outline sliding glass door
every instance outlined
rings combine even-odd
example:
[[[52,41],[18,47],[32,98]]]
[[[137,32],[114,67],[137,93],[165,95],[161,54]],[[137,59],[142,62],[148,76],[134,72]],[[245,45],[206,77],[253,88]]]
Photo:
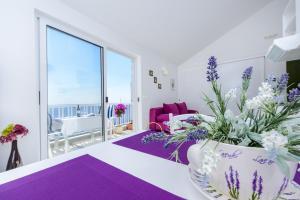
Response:
[[[41,129],[42,139],[42,157],[45,157],[45,150],[48,157],[52,157],[97,143],[103,141],[105,136],[104,131],[104,105],[103,98],[104,94],[103,79],[103,48],[85,38],[84,39],[72,31],[68,32],[48,24],[44,24],[44,31],[40,32],[45,35],[45,39],[40,41],[46,43],[46,46],[41,45],[45,50],[45,57],[41,56],[41,59],[45,59],[44,68],[41,69],[41,119],[41,124],[43,130],[47,126],[46,133]],[[45,137],[47,141],[45,145]]]
[[[112,126],[108,132],[107,139],[113,139],[120,136],[125,134],[129,134],[134,132],[135,124],[134,116],[136,109],[136,103],[135,88],[133,83],[134,81],[134,62],[133,58],[119,52],[111,50],[106,50],[106,63],[107,95],[107,119]],[[120,104],[124,106],[125,110],[121,115],[117,115],[115,111]]]

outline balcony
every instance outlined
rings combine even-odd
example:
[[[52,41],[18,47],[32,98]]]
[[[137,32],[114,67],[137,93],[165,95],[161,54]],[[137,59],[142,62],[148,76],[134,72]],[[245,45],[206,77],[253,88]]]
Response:
[[[49,157],[53,157],[64,153],[70,151],[85,147],[103,141],[102,130],[102,121],[100,113],[102,112],[100,104],[82,104],[80,105],[70,104],[68,105],[52,105],[48,107],[48,139]],[[106,106],[105,115],[106,133],[107,139],[113,139],[125,134],[129,134],[133,131],[130,125],[132,122],[132,108],[131,104],[125,104],[126,108],[125,114],[119,119],[115,116],[114,111],[115,103],[111,103]]]

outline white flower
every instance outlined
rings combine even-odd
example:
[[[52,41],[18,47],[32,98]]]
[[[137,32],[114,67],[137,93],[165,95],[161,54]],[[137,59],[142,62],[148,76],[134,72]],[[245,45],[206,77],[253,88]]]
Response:
[[[251,99],[246,101],[246,105],[247,109],[257,109],[263,105],[266,104],[270,103],[274,101],[274,97],[275,95],[271,85],[269,83],[265,82],[264,82],[261,84],[263,85],[258,88],[259,92],[257,96]]]
[[[263,82],[261,87],[259,87],[259,95],[258,95],[260,98],[261,104],[266,103],[264,104],[269,103],[274,101],[274,97],[275,95],[272,87],[269,83],[265,82]]]
[[[262,82],[262,87],[261,85],[258,89],[259,91],[259,95],[269,95],[273,96],[274,94],[273,88],[272,87],[269,83],[265,82]]]
[[[232,88],[234,89],[230,89],[225,95],[225,99],[236,98],[237,94],[236,96],[237,90],[237,88]]]
[[[236,119],[236,118],[233,112],[229,109],[228,108],[225,112],[224,117],[229,121],[235,121]]]
[[[251,99],[252,100],[248,100],[247,99],[246,104],[247,109],[251,110],[252,109],[256,109],[260,107],[261,105],[261,101],[259,97],[260,96],[257,96]]]
[[[219,161],[220,157],[221,156],[212,149],[206,149],[204,152],[204,154],[200,168],[196,171],[203,175],[209,175],[212,171],[214,169],[217,167],[217,162]]]
[[[288,142],[288,138],[285,136],[279,133],[275,130],[272,130],[268,132],[263,132],[262,136],[262,140],[263,146],[266,150],[267,151],[271,152],[272,151],[274,152],[275,149],[276,153],[279,148],[283,148]]]

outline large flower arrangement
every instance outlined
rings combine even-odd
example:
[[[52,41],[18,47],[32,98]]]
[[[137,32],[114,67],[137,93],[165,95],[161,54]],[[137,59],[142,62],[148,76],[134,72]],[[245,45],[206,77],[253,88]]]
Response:
[[[7,143],[11,142],[15,140],[17,140],[18,136],[20,136],[22,137],[28,134],[28,129],[25,127],[19,124],[9,124],[2,132],[0,138],[0,143]]]
[[[229,109],[228,103],[236,98],[238,88],[231,89],[227,93],[223,93],[221,86],[218,82],[219,76],[217,70],[217,63],[216,58],[212,56],[209,59],[207,70],[207,81],[210,82],[215,98],[213,99],[205,95],[204,99],[216,118],[212,121],[207,121],[200,114],[187,121],[198,121],[202,123],[195,123],[177,122],[169,122],[174,123],[179,127],[185,127],[184,131],[180,130],[175,132],[172,136],[162,133],[155,133],[144,137],[142,142],[147,143],[154,140],[165,140],[165,147],[172,143],[179,145],[174,154],[178,153],[178,149],[182,143],[191,140],[201,140],[206,139],[234,145],[238,145],[250,147],[260,147],[265,149],[268,153],[269,159],[275,162],[287,177],[290,175],[287,161],[300,161],[300,89],[297,87],[291,90],[286,95],[286,91],[288,80],[288,74],[284,74],[278,77],[272,76],[268,77],[266,81],[262,83],[258,90],[258,95],[250,99],[246,96],[250,84],[253,68],[249,66],[242,74],[240,93],[237,105],[239,113],[235,114]],[[207,161],[203,161],[202,169],[198,170],[203,174],[209,174],[211,170],[215,167],[218,160],[218,155],[212,151],[207,152]]]
[[[22,165],[22,160],[18,150],[17,143],[17,141],[18,137],[22,137],[28,134],[28,129],[25,127],[19,124],[10,124],[1,132],[0,139],[0,143],[12,143],[11,147],[11,151],[7,164],[6,170],[10,170],[16,168],[21,165]]]
[[[126,107],[124,104],[120,103],[119,104],[118,103],[114,109],[115,114],[117,117],[121,117],[124,113],[125,115]]]

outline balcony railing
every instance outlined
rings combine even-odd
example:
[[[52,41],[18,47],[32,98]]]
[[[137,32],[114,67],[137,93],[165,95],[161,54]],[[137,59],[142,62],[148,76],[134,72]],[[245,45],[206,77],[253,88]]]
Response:
[[[62,105],[49,105],[48,108],[48,113],[51,115],[52,119],[59,119],[69,117],[76,117],[77,115],[77,111],[78,105],[74,104],[64,104]],[[79,104],[80,114],[80,115],[84,116],[85,115],[93,114],[97,115],[101,113],[101,105],[99,104]],[[126,108],[126,110],[125,114],[121,116],[120,123],[122,124],[126,124],[130,122],[132,122],[132,105],[130,104],[125,104]],[[115,115],[114,110],[114,109],[117,104],[118,103],[110,103],[107,105],[106,112],[106,117],[109,118],[114,118],[114,125],[118,125],[119,121]]]

